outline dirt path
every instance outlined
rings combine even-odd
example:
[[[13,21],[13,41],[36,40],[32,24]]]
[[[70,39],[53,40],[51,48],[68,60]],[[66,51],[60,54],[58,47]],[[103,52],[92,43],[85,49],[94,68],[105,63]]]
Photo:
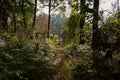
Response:
[[[56,52],[56,56],[55,56],[53,64],[56,66],[56,70],[57,68],[59,72],[59,67],[60,69],[59,65],[62,61],[65,55],[65,48],[60,46],[57,46],[56,49],[55,54]],[[58,75],[59,77],[58,73],[54,75],[53,76],[53,80],[58,80]]]
[[[59,46],[57,47],[56,48],[56,52],[55,50],[56,54],[53,64],[55,65],[59,64],[64,56],[65,49],[63,47]]]

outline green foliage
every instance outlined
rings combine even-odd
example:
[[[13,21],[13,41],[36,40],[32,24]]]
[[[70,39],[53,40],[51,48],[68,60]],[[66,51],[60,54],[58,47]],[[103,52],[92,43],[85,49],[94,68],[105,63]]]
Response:
[[[112,50],[114,53],[114,51],[118,51],[119,53],[119,47],[120,43],[119,45],[120,37],[120,24],[117,17],[113,15],[109,17],[107,21],[104,25],[103,24],[101,28],[100,28],[102,36],[101,36],[103,47],[104,48],[108,49],[108,48]]]
[[[13,33],[13,32],[18,34],[22,38],[24,34],[22,33],[28,33],[27,28],[28,30],[28,25],[31,30],[31,27],[30,26],[33,20],[32,20],[34,9],[34,1],[32,0],[8,0],[6,1],[0,1],[0,15],[1,13],[0,18],[1,16],[0,21],[1,30],[4,30],[4,32],[8,32]]]
[[[57,54],[55,54],[56,39],[54,34],[52,37],[51,35],[49,39],[44,37],[45,36],[46,36],[43,32],[43,36],[39,35],[42,30],[40,31],[38,30],[42,28],[38,28],[31,30],[31,24],[33,20],[34,0],[1,0],[0,3],[0,26],[3,31],[1,29],[0,32],[0,80],[55,80],[53,79],[60,80],[119,80],[120,78],[120,41],[120,22],[119,15],[118,13],[113,15],[109,17],[105,24],[104,24],[97,30],[101,32],[101,33],[94,36],[94,38],[100,36],[101,39],[95,39],[98,40],[102,43],[100,45],[100,49],[99,53],[97,53],[91,49],[90,45],[92,41],[91,39],[92,35],[91,36],[92,31],[91,24],[91,18],[94,16],[88,13],[88,12],[92,13],[96,13],[97,11],[90,8],[88,7],[92,4],[92,0],[86,0],[86,4],[82,6],[80,4],[79,0],[68,0],[68,5],[69,3],[72,8],[72,12],[69,18],[65,19],[63,26],[62,24],[63,20],[65,16],[65,15],[60,14],[56,15],[51,15],[51,25],[55,30],[52,31],[59,35],[61,34],[61,33],[60,29],[62,25],[63,32],[62,35],[63,42],[66,46],[67,43],[66,51],[56,51],[56,53],[61,54],[62,52],[64,53],[62,58],[59,59],[61,59],[60,63],[56,64],[54,64],[55,58]],[[64,9],[65,9],[64,4],[66,4],[66,0],[51,0],[51,10]],[[84,34],[86,42],[84,45],[76,45],[79,41],[79,37],[81,32],[84,32]],[[47,15],[43,14],[43,16],[45,16],[43,20],[38,21],[37,24],[39,23],[42,25],[37,25],[38,27],[41,26],[47,26]],[[84,29],[80,28],[80,21],[83,22],[82,19],[84,16],[87,22],[84,26]],[[30,31],[36,31],[37,34],[34,36],[38,38],[29,40],[30,35],[34,33]],[[38,0],[44,5],[49,4],[49,0]],[[96,59],[97,60],[93,60],[93,55],[95,55]],[[82,13],[82,11],[86,11],[86,15]],[[45,20],[45,24],[40,23],[44,20]],[[93,17],[98,18],[98,15]],[[112,58],[108,57],[112,55]],[[10,35],[7,34],[10,33]]]
[[[120,70],[119,65],[120,67],[119,61],[120,57],[118,53],[117,52],[112,55],[115,56],[111,59],[105,59],[105,52],[102,52],[102,51],[96,56],[100,57],[95,61],[97,62],[93,63],[94,62],[92,58],[93,51],[92,51],[91,47],[86,44],[84,45],[73,45],[67,49],[69,51],[65,54],[65,58],[64,56],[62,63],[58,66],[60,67],[59,71],[59,75],[57,80],[70,80],[68,79],[77,80],[112,80],[110,79],[114,80],[118,80],[120,75]]]
[[[78,13],[75,11],[74,10],[71,14],[71,16],[67,19],[65,21],[62,27],[63,27],[63,31],[62,35],[64,37],[62,37],[63,39],[63,43],[67,43],[65,44],[69,43],[73,42],[73,43],[77,44],[79,39],[79,35],[78,37],[79,33],[79,18],[80,18]],[[68,40],[69,38],[69,42]]]
[[[29,80],[27,79],[36,80],[50,80],[52,79],[52,75],[55,73],[55,69],[53,65],[52,66],[54,54],[54,45],[53,47],[52,43],[48,43],[51,41],[47,40],[43,40],[45,41],[40,40],[34,41],[18,42],[16,37],[14,36],[11,40],[7,41],[7,42],[1,39],[0,48],[0,72],[0,79],[3,80]]]
[[[84,31],[84,37],[83,38],[86,42],[86,43],[90,44],[91,40],[91,33],[92,29],[90,24],[88,23],[87,22],[84,26],[84,29],[82,30],[80,30],[80,26],[79,28],[80,24],[80,20],[81,16],[77,11],[73,10],[70,17],[65,19],[64,22],[64,23],[62,27],[63,32],[62,33],[63,44],[65,45],[78,44],[79,42],[79,36],[81,31],[83,31]]]
[[[68,48],[67,49],[66,53],[62,61],[59,65],[57,80],[83,80],[87,79],[86,80],[90,78],[90,74],[92,76],[94,72],[91,67],[92,67],[92,62],[93,64],[92,57],[92,49],[86,44],[84,45],[73,45]]]
[[[92,51],[91,47],[86,44],[84,45],[74,45],[68,49],[68,54],[66,55],[70,58],[71,58],[72,61],[75,60],[73,63],[76,67],[77,64],[81,64],[88,65],[92,63]]]
[[[74,79],[72,80],[91,80],[94,75],[94,70],[93,70],[86,65],[82,64],[79,64],[79,66],[78,64],[76,68],[71,71],[73,71],[73,75]]]

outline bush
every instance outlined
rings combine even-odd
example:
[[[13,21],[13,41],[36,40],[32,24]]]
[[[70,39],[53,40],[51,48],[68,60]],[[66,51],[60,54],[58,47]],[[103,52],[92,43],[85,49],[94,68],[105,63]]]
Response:
[[[120,74],[120,69],[119,65],[120,67],[119,61],[120,57],[119,54],[114,52],[113,57],[112,59],[105,59],[105,54],[104,52],[100,52],[98,56],[97,54],[98,58],[94,63],[92,57],[92,53],[93,53],[91,48],[89,47],[91,46],[83,45],[76,45],[78,46],[74,45],[76,46],[72,46],[69,50],[68,56],[71,58],[71,62],[75,65],[74,66],[72,70],[71,68],[73,76],[73,80],[119,80],[120,76],[119,78]]]
[[[92,77],[94,72],[91,67],[92,67],[92,62],[93,64],[92,57],[92,51],[91,47],[86,44],[84,45],[73,45],[73,46],[69,48],[68,56],[70,57],[72,61],[72,65],[74,65],[72,69],[71,67],[72,74],[73,76],[73,80],[91,80],[91,76]]]
[[[1,39],[0,42],[0,73],[0,80],[52,80],[52,75],[56,73],[54,66],[52,65],[54,54],[54,49],[52,43],[47,43],[50,41],[48,40],[41,41],[41,40],[32,41],[28,40],[23,42],[20,42],[16,39],[18,38],[14,36],[12,39],[10,39],[7,41]]]
[[[86,44],[84,45],[73,45],[68,48],[67,47],[67,52],[62,60],[63,61],[59,64],[58,75],[56,80],[88,80],[88,78],[92,77],[94,73],[94,70],[90,67],[92,67],[93,60],[92,62],[92,51],[91,47]]]

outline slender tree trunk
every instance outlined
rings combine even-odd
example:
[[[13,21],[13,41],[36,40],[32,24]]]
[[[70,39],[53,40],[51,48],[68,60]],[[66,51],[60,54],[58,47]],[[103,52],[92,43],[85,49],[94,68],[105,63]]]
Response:
[[[36,17],[37,5],[37,0],[35,0],[34,14],[32,27],[34,30],[35,25]]]
[[[119,0],[117,0],[117,10],[119,13]]]
[[[97,54],[99,53],[100,45],[100,40],[101,42],[100,37],[100,33],[98,27],[99,15],[98,16],[99,8],[99,0],[94,0],[94,5],[93,10],[94,8],[93,19],[93,27],[92,25],[93,29],[92,38],[92,43],[93,55],[93,59],[97,58],[95,59],[97,59],[98,55]]]
[[[49,0],[49,9],[48,22],[48,29],[47,34],[47,38],[49,38],[50,29],[50,25],[51,13],[51,0]]]
[[[8,18],[7,7],[8,3],[7,5],[7,1],[3,0],[0,1],[1,5],[0,3],[1,8],[0,6],[1,10],[0,8],[1,12],[0,13],[0,17],[1,21],[0,19],[1,23],[1,29],[5,31],[7,31],[8,27],[8,21],[7,23]]]
[[[0,26],[2,26],[2,0],[0,0]]]
[[[17,29],[16,24],[16,0],[15,0],[14,5],[15,10],[14,8],[13,18],[13,22],[14,28],[13,32],[16,33],[16,27]]]
[[[81,7],[80,16],[81,16],[80,21],[80,31],[79,44],[84,44],[85,42],[84,37],[85,37],[83,29],[84,28],[85,20],[86,9],[84,8],[86,1],[87,0],[80,0],[80,9]]]
[[[35,2],[34,7],[34,14],[32,26],[31,32],[32,30],[32,37],[31,35],[32,39],[35,39],[35,34],[34,27],[35,29],[36,18],[37,6],[37,0],[35,0],[34,4]]]
[[[117,17],[119,22],[120,22],[119,17],[120,19],[120,13],[119,4],[119,0],[117,0],[117,7],[118,15],[117,13],[118,17]]]

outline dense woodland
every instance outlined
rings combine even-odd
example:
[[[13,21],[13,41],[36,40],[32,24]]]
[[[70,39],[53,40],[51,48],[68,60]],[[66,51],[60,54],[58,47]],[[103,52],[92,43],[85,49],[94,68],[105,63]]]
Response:
[[[119,0],[115,0],[115,4],[111,4],[114,10],[108,11],[100,10],[100,4],[105,3],[101,0],[0,0],[0,80],[120,80],[120,13]],[[104,13],[107,13],[107,18],[105,19]],[[48,9],[48,13],[45,12],[44,9]],[[70,11],[69,15],[65,13]]]

